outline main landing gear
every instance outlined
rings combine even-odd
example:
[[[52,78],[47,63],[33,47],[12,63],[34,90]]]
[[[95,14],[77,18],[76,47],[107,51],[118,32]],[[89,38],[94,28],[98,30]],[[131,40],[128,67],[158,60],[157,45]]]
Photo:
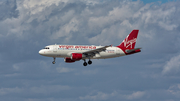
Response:
[[[51,63],[53,64],[57,63],[55,62],[56,58],[54,57],[53,59],[55,60]]]
[[[91,59],[90,61],[89,59],[88,64],[84,58],[84,62],[83,65],[86,66],[87,66],[87,64],[91,65],[92,63]]]

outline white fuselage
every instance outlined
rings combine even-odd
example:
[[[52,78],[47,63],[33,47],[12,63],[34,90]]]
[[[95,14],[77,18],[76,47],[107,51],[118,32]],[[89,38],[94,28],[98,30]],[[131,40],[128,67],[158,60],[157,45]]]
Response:
[[[39,51],[39,54],[45,56],[49,57],[53,57],[54,59],[55,60],[51,63],[55,64],[55,61],[56,57],[63,58],[66,63],[70,63],[81,60],[84,60],[83,66],[87,66],[87,64],[91,65],[92,63],[91,59],[104,59],[118,57],[126,55],[128,55],[136,53],[141,52],[140,48],[135,48],[136,41],[139,30],[133,30],[122,42],[122,43],[115,47],[110,45],[104,46],[98,46],[90,45],[92,46],[82,45],[51,45],[47,46],[43,49]],[[86,62],[86,60],[87,59],[90,61]]]
[[[97,46],[91,45],[93,46],[81,45],[48,45],[50,46],[46,46],[45,49],[40,50],[39,53],[40,54],[44,56],[51,57],[55,57],[53,58],[57,57],[62,58],[71,57],[71,54],[74,53],[81,53],[92,50],[97,49],[102,47],[104,46]],[[112,46],[113,47],[108,47],[106,50],[95,54],[95,56],[91,57],[85,57],[82,59],[89,59],[87,58],[94,59],[102,59],[111,58],[118,57],[126,55],[120,48]]]

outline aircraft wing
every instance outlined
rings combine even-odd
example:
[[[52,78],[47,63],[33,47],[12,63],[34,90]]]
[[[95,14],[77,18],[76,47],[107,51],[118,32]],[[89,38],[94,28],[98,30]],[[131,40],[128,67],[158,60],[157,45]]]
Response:
[[[106,46],[92,50],[83,52],[81,53],[87,56],[93,56],[98,53],[106,50],[106,48],[111,47],[113,45],[110,45]]]

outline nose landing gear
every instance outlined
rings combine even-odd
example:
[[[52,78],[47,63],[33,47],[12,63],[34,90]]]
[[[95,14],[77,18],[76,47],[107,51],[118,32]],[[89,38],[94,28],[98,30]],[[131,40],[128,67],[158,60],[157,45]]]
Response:
[[[53,64],[57,63],[55,62],[56,58],[54,57],[53,59],[55,60],[51,63]]]

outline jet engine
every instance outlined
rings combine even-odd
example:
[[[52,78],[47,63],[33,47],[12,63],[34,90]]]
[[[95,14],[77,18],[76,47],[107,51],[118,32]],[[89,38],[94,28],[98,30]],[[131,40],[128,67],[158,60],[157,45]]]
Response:
[[[70,63],[81,60],[84,56],[83,54],[79,53],[73,53],[72,52],[71,57],[67,57],[63,60],[67,63]]]
[[[67,57],[63,59],[65,60],[64,61],[67,63],[72,63],[76,61],[71,59],[72,58]]]
[[[83,55],[80,53],[72,53],[71,55],[71,59],[77,61],[82,59]]]

